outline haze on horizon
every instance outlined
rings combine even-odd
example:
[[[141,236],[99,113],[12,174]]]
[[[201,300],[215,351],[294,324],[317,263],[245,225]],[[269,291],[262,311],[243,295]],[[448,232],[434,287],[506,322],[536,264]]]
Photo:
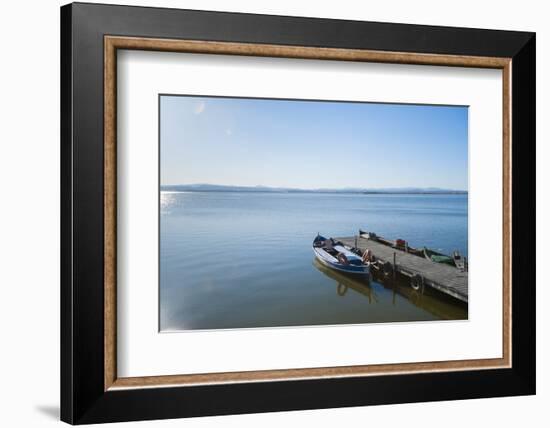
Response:
[[[351,188],[358,189],[429,188],[468,190],[468,108],[463,106],[444,106],[310,101],[182,96],[161,95],[160,100],[160,150],[161,186],[202,184],[252,187],[259,186],[310,190]]]

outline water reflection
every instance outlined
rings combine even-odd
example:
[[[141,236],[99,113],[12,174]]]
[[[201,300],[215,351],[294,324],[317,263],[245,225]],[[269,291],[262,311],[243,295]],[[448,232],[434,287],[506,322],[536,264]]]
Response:
[[[160,208],[161,214],[170,214],[170,206],[174,204],[176,200],[176,195],[172,192],[161,192],[160,195]]]
[[[384,280],[380,278],[369,275],[353,275],[339,272],[322,265],[318,260],[314,259],[313,266],[336,283],[336,294],[341,297],[347,297],[350,289],[357,293],[362,295],[367,298],[369,304],[378,304],[380,300],[377,295],[377,289],[381,292],[392,293],[391,306],[398,306],[399,299],[405,299],[415,306],[428,312],[437,318],[445,320],[467,319],[467,306],[445,295],[431,290],[427,290],[423,293],[412,288],[404,280]]]
[[[316,259],[314,259],[313,264],[317,269],[327,276],[335,281],[337,285],[336,290],[337,294],[341,297],[347,296],[349,288],[354,291],[367,297],[369,304],[378,302],[375,292],[371,287],[369,275],[357,275],[351,276],[351,275],[336,271],[325,266]]]

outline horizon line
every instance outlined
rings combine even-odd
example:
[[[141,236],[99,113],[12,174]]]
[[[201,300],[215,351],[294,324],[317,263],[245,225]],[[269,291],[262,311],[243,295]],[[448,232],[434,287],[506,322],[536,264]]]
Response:
[[[437,191],[458,192],[464,192],[468,193],[468,189],[455,189],[433,186],[404,186],[382,187],[344,187],[332,188],[328,187],[308,188],[264,185],[250,185],[228,184],[206,183],[189,183],[187,184],[179,183],[177,184],[160,184],[160,188],[165,187],[195,187],[206,186],[230,188],[263,189],[279,189],[299,191],[342,191],[346,190],[363,191],[381,191],[404,190],[408,189],[411,190]]]

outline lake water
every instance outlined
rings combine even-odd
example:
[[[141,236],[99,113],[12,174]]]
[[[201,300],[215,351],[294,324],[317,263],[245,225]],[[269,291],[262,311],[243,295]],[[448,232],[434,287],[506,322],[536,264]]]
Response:
[[[356,323],[419,321],[467,318],[467,307],[443,296],[428,293],[421,295],[405,285],[388,285],[374,280],[368,281],[332,271],[315,262],[311,245],[318,232],[325,236],[354,236],[360,228],[391,239],[403,238],[413,247],[425,246],[449,254],[456,249],[467,255],[468,195],[383,195],[304,193],[197,192],[161,192],[160,225],[160,329],[164,331],[182,330],[293,326]]]

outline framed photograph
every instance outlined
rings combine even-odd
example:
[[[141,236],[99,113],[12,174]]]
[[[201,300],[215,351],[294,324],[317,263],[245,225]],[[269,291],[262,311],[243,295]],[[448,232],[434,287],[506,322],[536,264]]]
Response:
[[[62,194],[61,371],[61,414],[64,421],[75,424],[535,394],[535,37],[532,33],[76,3],[61,7],[61,190]]]

